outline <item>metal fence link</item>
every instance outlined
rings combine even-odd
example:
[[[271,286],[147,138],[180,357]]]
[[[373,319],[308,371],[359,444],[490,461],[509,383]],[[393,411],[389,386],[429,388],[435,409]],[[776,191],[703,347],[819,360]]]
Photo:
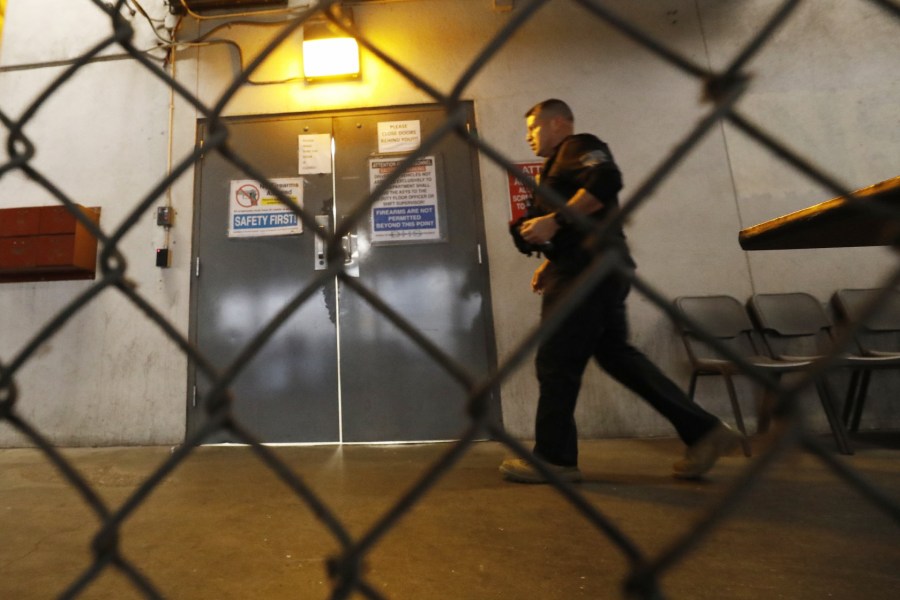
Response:
[[[91,565],[63,592],[62,598],[76,598],[107,569],[117,569],[145,598],[163,598],[161,591],[120,548],[122,525],[154,490],[203,443],[222,430],[250,446],[258,458],[307,506],[339,545],[340,552],[327,561],[333,599],[359,594],[372,599],[385,598],[366,578],[366,554],[465,455],[477,437],[486,433],[526,460],[531,452],[488,418],[489,391],[506,379],[597,280],[614,271],[627,272],[620,255],[609,251],[596,258],[569,296],[545,322],[526,334],[496,371],[482,378],[464,368],[356,279],[345,275],[341,261],[334,261],[280,310],[229,366],[219,371],[183,334],[148,302],[128,279],[128,262],[118,245],[175,181],[201,160],[199,147],[178,163],[145,196],[134,198],[133,208],[116,230],[104,231],[75,208],[75,202],[53,183],[52,174],[42,173],[31,164],[36,150],[27,133],[28,125],[58,89],[107,48],[118,47],[171,88],[209,122],[203,153],[217,152],[248,176],[265,184],[333,249],[410,165],[446,136],[459,136],[485,157],[533,188],[535,182],[516,167],[511,159],[463,127],[461,101],[467,87],[518,30],[535,18],[548,0],[524,1],[466,69],[448,96],[374,43],[341,16],[336,0],[324,0],[307,9],[288,14],[281,28],[212,105],[207,106],[131,42],[135,31],[122,13],[127,1],[86,0],[110,18],[110,34],[66,68],[18,117],[0,111],[0,120],[7,137],[5,157],[0,157],[0,177],[15,171],[25,175],[67,208],[99,240],[101,276],[32,337],[7,363],[0,363],[0,421],[20,431],[55,466],[98,520]],[[468,429],[394,504],[388,512],[357,539],[351,536],[342,520],[313,490],[235,417],[231,384],[286,320],[336,276],[450,374],[468,394]],[[222,121],[222,110],[270,54],[309,19],[324,17],[356,37],[362,46],[446,109],[446,121],[328,235],[317,230],[314,215],[298,208],[228,142],[228,125]],[[182,351],[193,366],[213,383],[210,391],[200,399],[210,418],[182,445],[118,507],[109,506],[39,430],[18,414],[17,376],[39,348],[104,291],[114,290],[130,301]],[[801,447],[813,453],[843,481],[900,525],[900,505],[800,428],[796,398],[850,341],[858,323],[842,333],[834,356],[817,362],[801,380],[789,386],[775,383],[706,334],[706,341],[727,357],[741,364],[747,375],[776,393],[780,419],[774,443],[741,474],[692,529],[658,555],[649,555],[571,485],[536,464],[568,503],[621,552],[631,569],[623,588],[628,597],[649,600],[666,596],[659,580],[728,516],[771,466]],[[663,61],[695,78],[708,106],[706,114],[623,203],[615,221],[620,224],[652,199],[653,193],[718,123],[728,122],[803,175],[841,196],[852,192],[836,178],[820,170],[775,135],[744,117],[734,105],[754,83],[743,67],[764,48],[776,30],[792,17],[801,0],[785,0],[724,70],[713,73],[644,32],[597,0],[572,0],[598,21],[614,27]],[[630,274],[634,287],[674,321],[685,320],[649,282]],[[890,0],[858,0],[876,5],[900,27],[900,5]],[[601,243],[608,228],[577,217],[576,223]],[[900,219],[900,212],[861,203],[861,209],[879,211],[883,218]],[[541,188],[548,201],[561,207],[567,200]],[[900,264],[885,283],[887,288],[900,283]]]

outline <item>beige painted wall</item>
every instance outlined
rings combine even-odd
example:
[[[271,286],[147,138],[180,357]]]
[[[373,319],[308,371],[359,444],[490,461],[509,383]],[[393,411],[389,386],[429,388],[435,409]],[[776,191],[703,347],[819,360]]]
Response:
[[[875,287],[897,260],[886,248],[746,253],[736,244],[739,229],[828,198],[828,193],[775,159],[731,126],[716,126],[639,211],[626,229],[642,276],[665,296],[720,292],[745,298],[754,291],[808,290],[824,302],[836,287]],[[610,144],[626,177],[626,200],[711,107],[700,101],[702,85],[567,1],[554,0],[512,38],[464,90],[463,97],[474,101],[480,137],[514,160],[529,160],[521,114],[535,102],[554,95],[572,103],[578,129],[594,132]],[[900,139],[896,112],[898,28],[867,2],[820,1],[805,3],[767,49],[747,66],[754,82],[738,106],[747,118],[760,124],[853,188],[896,176]],[[113,290],[106,290],[99,301],[63,329],[20,373],[18,411],[56,441],[68,444],[174,443],[183,439],[186,366],[177,349]],[[33,163],[73,196],[103,207],[104,226],[113,227],[165,172],[170,143],[175,161],[191,152],[198,113],[178,98],[169,128],[170,93],[160,81],[128,60],[88,65],[36,114],[26,131],[40,149]],[[443,93],[448,93],[473,59],[512,15],[492,11],[489,0],[413,0],[355,5],[357,26],[376,44]],[[70,58],[98,40],[108,26],[87,0],[10,0],[0,61],[0,110],[15,118],[63,67],[12,67]],[[657,0],[638,3],[618,0],[608,5],[699,65],[723,68],[779,3],[774,0]],[[498,349],[502,361],[536,320],[538,301],[528,288],[536,261],[519,255],[508,241],[506,173],[484,157],[481,172]],[[225,107],[228,115],[300,112],[421,103],[432,99],[370,54],[364,52],[362,81],[327,85],[245,85]],[[166,317],[187,335],[190,242],[193,183],[189,172],[174,186],[171,199],[180,217],[172,234],[173,268],[164,272],[153,267],[153,251],[163,235],[148,213],[125,239],[132,279]],[[591,366],[577,413],[582,436],[672,435],[668,424]],[[32,334],[86,287],[86,283],[0,285],[0,360],[10,361]],[[175,67],[177,80],[207,104],[216,103],[238,68],[233,51],[218,45],[180,51]],[[638,294],[630,299],[634,341],[680,383],[688,380],[679,338],[659,310]],[[528,362],[503,385],[504,422],[515,436],[529,437],[537,388]],[[5,206],[53,202],[47,193],[14,172],[0,179],[0,202]],[[274,81],[298,74],[299,36],[293,36],[252,78]],[[879,377],[865,424],[896,427],[900,414],[886,400],[890,377]],[[273,28],[235,26],[216,35],[238,41],[249,61]],[[711,380],[701,385],[699,401],[723,417],[730,414],[723,387]],[[0,445],[20,442],[8,426],[0,426]],[[138,23],[138,41],[151,48],[153,35]],[[752,412],[753,389],[742,387],[747,412]],[[199,33],[196,22],[185,22],[183,37]],[[824,430],[824,421],[813,411],[812,426]],[[74,18],[84,26],[77,30],[64,26]]]

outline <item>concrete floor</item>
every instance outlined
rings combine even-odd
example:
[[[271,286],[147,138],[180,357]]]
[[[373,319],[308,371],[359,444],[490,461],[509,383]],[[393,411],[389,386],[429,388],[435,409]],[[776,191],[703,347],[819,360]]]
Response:
[[[394,599],[529,599],[622,598],[628,564],[618,548],[579,515],[559,493],[546,486],[523,486],[500,481],[496,466],[509,453],[495,442],[478,443],[373,549],[366,560],[367,581],[384,597]],[[193,453],[123,524],[120,540],[123,553],[167,599],[328,599],[332,587],[324,561],[337,552],[337,542],[292,493],[244,447],[205,447]],[[797,451],[776,465],[738,506],[731,517],[662,577],[662,591],[670,599],[896,599],[900,593],[900,523],[861,498],[814,457]],[[9,600],[55,598],[85,571],[91,561],[89,547],[99,525],[93,514],[36,449],[0,450],[0,599]],[[669,465],[681,450],[676,440],[606,440],[582,442],[582,465],[587,481],[576,487],[592,505],[604,513],[646,554],[654,557],[687,532],[750,463],[741,456],[728,457],[702,482],[679,482],[669,477]],[[282,447],[273,449],[325,502],[355,538],[360,538],[449,446],[438,444],[406,446]],[[62,451],[110,507],[120,507],[142,481],[170,455],[170,448],[75,449]],[[883,439],[855,439],[857,453],[846,460],[894,500],[900,502],[900,443],[894,434]],[[115,570],[106,569],[79,598],[118,600],[143,597]]]

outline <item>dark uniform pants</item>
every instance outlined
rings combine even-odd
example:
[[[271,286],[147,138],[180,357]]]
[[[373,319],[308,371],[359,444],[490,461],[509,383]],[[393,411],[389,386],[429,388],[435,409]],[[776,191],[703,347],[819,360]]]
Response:
[[[537,349],[536,368],[540,391],[536,420],[535,455],[548,462],[559,465],[577,465],[578,451],[574,412],[583,374],[589,359],[593,357],[604,371],[642,398],[672,423],[681,439],[688,445],[693,444],[717,423],[718,419],[695,404],[643,354],[628,343],[628,329],[625,300],[630,290],[630,282],[622,276],[612,275],[603,280],[567,317],[553,334]],[[542,318],[547,315],[555,302],[564,294],[569,279],[548,275],[543,292]]]

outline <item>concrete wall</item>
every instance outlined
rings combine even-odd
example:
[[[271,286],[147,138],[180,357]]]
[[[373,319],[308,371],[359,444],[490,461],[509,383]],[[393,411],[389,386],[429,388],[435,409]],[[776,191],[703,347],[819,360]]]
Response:
[[[34,353],[16,379],[20,399],[15,406],[19,414],[60,445],[169,444],[183,437],[186,393],[185,361],[178,351],[120,292],[108,288]],[[87,65],[40,106],[24,131],[38,149],[31,164],[67,196],[83,205],[102,207],[101,226],[110,234],[166,173],[169,138],[169,92],[167,86],[132,60],[114,60],[120,49],[111,48],[102,52],[109,60]],[[110,20],[90,2],[59,0],[16,0],[8,3],[1,58],[4,70],[0,75],[0,110],[15,120],[66,68],[51,63],[74,58],[110,34]],[[56,314],[89,288],[91,281],[0,284],[0,360],[9,363]],[[163,230],[155,226],[155,215],[146,214],[124,238],[121,246],[128,260],[129,277],[153,306],[187,332],[188,277],[182,268],[163,271],[154,267],[155,248],[164,242]],[[53,195],[16,171],[0,178],[0,203],[5,207],[54,204]],[[152,48],[152,33],[137,22],[139,32],[134,41],[138,48]],[[1,425],[0,443],[7,446],[22,442],[11,426]],[[189,245],[190,218],[180,223],[174,238]]]
[[[830,194],[774,158],[734,128],[718,125],[637,213],[627,230],[641,275],[666,296],[721,292],[743,299],[755,291],[807,290],[825,302],[836,287],[877,287],[897,259],[884,248],[746,253],[736,244],[739,229],[828,198]],[[578,129],[596,133],[610,144],[626,177],[625,199],[643,182],[710,107],[700,102],[701,85],[568,1],[546,5],[469,84],[463,96],[474,101],[481,138],[516,161],[533,159],[524,140],[522,113],[535,102],[554,95],[572,103]],[[748,68],[754,83],[739,105],[745,117],[762,125],[853,188],[896,176],[900,139],[896,110],[898,27],[868,3],[821,0],[806,3]],[[20,414],[61,444],[178,443],[184,432],[186,362],[172,344],[114,289],[106,291],[39,351],[18,376]],[[166,172],[170,146],[175,163],[191,151],[198,113],[134,61],[112,60],[87,66],[40,109],[25,131],[39,149],[33,164],[74,199],[103,209],[103,225],[109,232]],[[488,0],[414,0],[402,2],[370,2],[354,5],[356,23],[372,41],[446,94],[490,38],[510,20],[510,14],[494,12]],[[108,21],[88,0],[10,0],[0,62],[0,110],[14,119],[64,67],[24,65],[72,58],[108,32]],[[618,0],[607,4],[699,65],[723,68],[779,4],[776,0],[657,0],[638,3]],[[301,82],[245,86],[225,105],[227,115],[314,111],[430,102],[430,97],[366,52],[359,82],[309,86]],[[507,240],[508,200],[505,172],[482,158],[481,171],[497,339],[501,361],[536,320],[539,299],[530,293],[529,280],[537,261],[520,256]],[[193,183],[188,172],[170,192],[179,219],[171,237],[173,269],[155,269],[152,254],[165,235],[148,213],[125,239],[130,277],[161,313],[187,335],[190,242]],[[582,436],[672,435],[668,424],[595,368],[589,370],[577,412]],[[0,285],[0,361],[10,362],[32,335],[89,284],[76,282]],[[224,44],[181,50],[174,69],[178,80],[207,104],[216,103],[238,69],[235,53]],[[634,341],[679,382],[688,381],[680,340],[659,310],[637,293],[630,299]],[[503,386],[504,421],[514,435],[529,437],[537,391],[530,364],[523,365]],[[257,82],[298,76],[299,35],[291,37],[252,77]],[[47,192],[15,173],[0,178],[0,202],[4,206],[53,203]],[[865,424],[896,428],[900,411],[889,404],[887,390],[898,382],[880,373]],[[234,26],[215,35],[239,42],[248,61],[274,32],[272,27]],[[720,381],[702,384],[698,400],[720,415],[731,415]],[[182,39],[209,30],[210,24],[185,20]],[[137,20],[139,47],[152,47],[154,38],[144,24]],[[9,426],[0,426],[0,446],[22,443]],[[745,408],[752,413],[753,389],[744,385]],[[154,16],[163,14],[158,1],[144,3]],[[824,430],[824,420],[814,410],[812,426]]]

